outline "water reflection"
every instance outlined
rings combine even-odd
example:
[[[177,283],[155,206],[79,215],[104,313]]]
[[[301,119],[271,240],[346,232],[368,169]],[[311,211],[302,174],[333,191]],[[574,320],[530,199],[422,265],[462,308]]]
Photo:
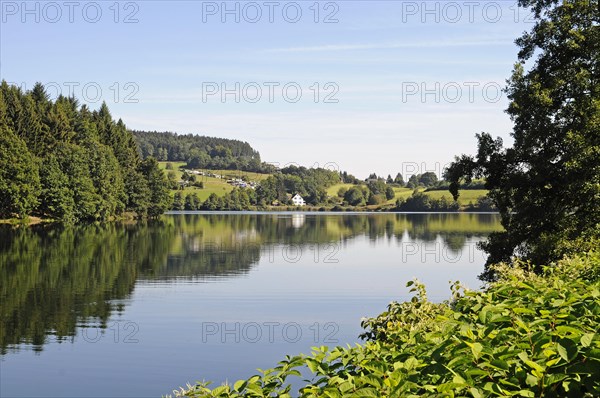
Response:
[[[248,273],[274,247],[294,245],[301,248],[313,245],[343,244],[361,236],[375,242],[382,239],[398,243],[420,242],[433,243],[441,239],[448,250],[458,253],[472,237],[485,235],[499,228],[498,219],[493,215],[461,214],[345,214],[327,215],[305,214],[232,214],[199,214],[167,215],[161,221],[99,225],[71,226],[41,226],[14,229],[8,226],[0,226],[0,352],[4,354],[28,344],[37,352],[50,340],[68,340],[76,336],[77,328],[92,325],[105,327],[111,316],[122,312],[138,280],[167,282],[174,279],[189,278],[200,280],[235,278]]]

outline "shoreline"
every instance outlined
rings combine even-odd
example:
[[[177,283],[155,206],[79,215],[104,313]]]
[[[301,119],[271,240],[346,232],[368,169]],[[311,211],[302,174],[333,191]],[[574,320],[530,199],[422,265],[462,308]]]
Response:
[[[396,211],[381,209],[363,209],[357,210],[351,209],[345,210],[333,210],[329,209],[323,210],[312,208],[308,209],[284,208],[286,209],[252,210],[170,210],[160,215],[186,215],[227,214],[231,215],[238,214],[290,214],[331,215],[348,215],[379,214],[491,214],[501,214],[497,211],[466,211],[462,210],[456,211]],[[58,224],[67,224],[69,223],[59,220],[31,216],[24,219],[0,219],[0,225],[23,226],[28,226]],[[123,217],[116,217],[112,219],[101,221],[90,221],[76,222],[72,224],[106,223],[132,221],[149,220],[149,218]]]
[[[352,210],[345,211],[319,210],[234,210],[183,210],[179,211],[173,210],[164,213],[164,215],[207,214],[274,214],[305,214],[318,215],[322,214],[327,215],[348,215],[379,214],[500,214],[499,212],[471,211],[438,211],[440,212],[428,211],[419,212],[417,211],[392,211]]]

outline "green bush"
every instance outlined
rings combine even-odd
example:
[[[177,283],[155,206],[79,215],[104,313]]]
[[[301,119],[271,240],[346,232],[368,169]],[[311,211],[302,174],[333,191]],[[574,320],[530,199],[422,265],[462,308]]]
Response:
[[[424,193],[415,190],[411,196],[405,199],[400,199],[396,201],[396,209],[394,210],[401,211],[426,212],[437,212],[458,211],[460,210],[460,206],[457,201],[449,201],[444,195],[439,199],[433,199]]]
[[[600,253],[592,252],[567,259],[547,267],[539,274],[527,270],[529,264],[495,266],[499,279],[482,291],[464,291],[457,282],[452,287],[453,297],[451,301],[439,304],[428,302],[424,286],[415,281],[408,284],[416,294],[411,301],[390,304],[387,311],[377,317],[363,321],[365,344],[353,347],[315,348],[312,354],[288,357],[277,366],[251,378],[210,390],[205,382],[174,392],[178,395],[197,397],[291,397],[429,397],[479,397],[506,396],[529,397],[595,397],[600,395],[600,337],[597,332],[600,321]],[[292,393],[288,379],[309,371],[314,375],[299,392]]]

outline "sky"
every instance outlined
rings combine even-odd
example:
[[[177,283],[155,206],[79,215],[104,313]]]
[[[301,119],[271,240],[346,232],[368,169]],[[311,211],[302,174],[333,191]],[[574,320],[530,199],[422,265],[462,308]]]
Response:
[[[0,0],[0,78],[30,90],[35,82],[44,82],[51,96],[72,94],[95,109],[105,100],[116,119],[121,118],[130,129],[200,134],[247,141],[261,153],[262,160],[281,166],[295,164],[344,170],[363,178],[372,172],[385,176],[399,172],[408,175],[430,171],[438,173],[457,155],[476,152],[475,134],[484,131],[510,142],[511,121],[504,111],[509,102],[500,90],[504,86],[518,55],[514,40],[533,25],[528,11],[517,8],[516,1],[225,1],[10,1]]]

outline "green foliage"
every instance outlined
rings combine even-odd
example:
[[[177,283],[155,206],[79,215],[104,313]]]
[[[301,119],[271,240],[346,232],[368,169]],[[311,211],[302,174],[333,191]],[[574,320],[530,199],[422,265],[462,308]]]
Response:
[[[172,210],[179,211],[184,210],[184,199],[182,193],[179,191],[174,194],[174,195],[172,207]]]
[[[218,196],[216,194],[212,193],[203,204],[203,210],[218,210],[222,204],[222,202]]]
[[[168,183],[168,187],[173,190],[178,189],[178,185],[177,176],[176,172],[172,170],[169,170],[166,175]]]
[[[593,252],[570,258],[544,268],[540,275],[513,266],[501,265],[495,268],[500,279],[482,291],[465,291],[457,282],[452,285],[453,298],[450,302],[435,304],[428,301],[424,286],[417,281],[407,283],[415,294],[411,301],[390,304],[387,311],[377,317],[363,321],[365,344],[352,347],[315,347],[312,354],[287,357],[276,367],[244,380],[210,389],[206,382],[175,391],[177,396],[204,397],[380,397],[483,397],[506,396],[535,397],[594,397],[600,395],[600,336],[597,329],[600,322],[600,253]],[[291,391],[290,378],[308,374],[313,376],[297,393]]]
[[[277,173],[262,181],[256,191],[257,202],[265,205],[269,205],[275,201],[282,203],[286,203],[288,199],[287,195],[300,194],[309,205],[316,205],[326,203],[327,199],[327,188],[332,186],[341,182],[341,178],[338,172],[320,168],[311,168],[290,166],[282,169]]]
[[[340,187],[338,191],[337,192],[337,196],[341,198],[344,198],[345,195],[348,190],[348,188],[346,187]]]
[[[325,203],[327,198],[327,188],[341,182],[340,176],[338,172],[321,168],[310,168],[293,166],[289,166],[280,170],[281,174],[278,174],[274,177],[282,179],[287,194],[294,194],[298,193],[305,198],[307,204],[314,205]]]
[[[479,211],[486,212],[497,211],[497,209],[494,204],[492,200],[487,196],[477,198],[476,204],[470,203],[467,209],[467,211]]]
[[[38,211],[52,216],[62,220],[74,220],[75,201],[69,188],[69,177],[64,173],[56,156],[52,154],[46,157],[41,164],[40,169],[41,188],[40,201]]]
[[[403,177],[401,173],[397,173],[396,177],[394,179],[394,184],[396,184],[400,186],[404,186],[405,184]]]
[[[459,190],[484,190],[486,185],[485,180],[481,179],[473,179],[468,182],[464,181],[459,184]],[[443,180],[437,182],[435,186],[429,187],[425,190],[428,192],[433,191],[444,191],[449,190],[450,186],[450,182]]]
[[[98,195],[94,217],[106,221],[111,215],[123,213],[125,206],[124,200],[126,200],[124,179],[121,174],[121,168],[112,150],[106,145],[99,144],[94,147],[87,148],[86,156],[89,160],[89,165],[90,175],[96,194]]]
[[[364,205],[365,203],[365,198],[363,193],[362,190],[357,187],[353,187],[349,189],[348,189],[344,195],[344,202],[352,206],[357,206]]]
[[[37,204],[40,184],[37,163],[28,150],[24,141],[17,136],[7,127],[0,125],[0,217],[27,217]]]
[[[506,90],[510,103],[507,111],[514,123],[512,135],[514,145],[505,149],[501,139],[494,139],[487,133],[478,134],[478,152],[475,157],[463,155],[448,168],[446,177],[451,183],[450,191],[457,197],[459,184],[474,177],[485,177],[490,197],[501,214],[505,232],[493,233],[483,245],[484,250],[489,253],[488,264],[509,261],[514,255],[537,263],[551,262],[579,248],[568,243],[575,241],[588,242],[600,236],[600,83],[597,75],[600,68],[600,9],[597,1],[571,0],[520,0],[519,5],[531,8],[535,16],[535,26],[516,41],[521,50]],[[493,272],[488,268],[483,277],[493,278]],[[531,69],[524,69],[529,62]]]
[[[411,175],[408,182],[407,183],[406,187],[409,188],[414,189],[418,187],[419,186],[419,182],[418,175]]]
[[[379,205],[385,202],[385,198],[383,195],[379,194],[370,194],[368,199],[367,202],[368,205]]]
[[[370,179],[367,184],[367,186],[370,192],[370,194],[375,195],[380,195],[385,193],[386,189],[386,185],[384,181],[385,180],[377,179]]]
[[[387,200],[391,200],[395,198],[395,192],[392,186],[387,186],[385,190],[385,196]]]
[[[208,210],[212,211],[217,210],[227,210],[234,211],[249,210],[257,204],[257,197],[255,191],[251,189],[239,188],[235,188],[223,197],[219,197],[213,193],[202,203],[199,201],[190,207],[195,205],[197,207],[193,209],[186,208],[186,210]],[[196,194],[193,194],[197,198]]]
[[[360,182],[360,180],[353,175],[350,174],[346,171],[342,171],[344,172],[340,172],[340,176],[341,180],[342,183],[359,184]]]
[[[425,193],[415,190],[412,196],[408,197],[406,200],[397,202],[396,209],[398,211],[425,212],[436,212],[457,211],[461,208],[457,201],[449,201],[444,195],[439,199],[433,199]]]
[[[133,131],[132,133],[139,145],[140,153],[143,158],[152,157],[162,161],[185,161],[188,168],[199,169],[199,168],[214,169],[243,170],[264,173],[274,172],[275,168],[271,165],[261,162],[259,153],[246,142],[236,140],[195,135],[191,134],[181,135],[169,132],[157,132]]]
[[[187,194],[185,198],[184,207],[185,210],[192,211],[199,210],[201,205],[201,201],[196,193],[190,193],[192,194]]]
[[[37,83],[31,91],[26,92],[3,81],[0,85],[0,203],[0,217],[25,216],[32,214],[69,222],[88,220],[107,220],[129,210],[141,215],[158,216],[171,204],[166,189],[166,180],[156,165],[141,162],[134,139],[121,120],[114,122],[106,103],[97,111],[91,111],[85,106],[79,107],[76,99],[60,96],[52,103],[42,84]]]
[[[431,172],[427,172],[418,176],[419,182],[422,185],[426,187],[431,187],[436,185],[438,181],[437,175],[435,173]]]
[[[269,176],[266,180],[262,181],[257,189],[257,194],[261,201],[268,205],[275,201],[283,202],[286,198],[286,192],[284,184],[282,178],[279,176]]]
[[[164,174],[158,165],[158,161],[151,157],[144,160],[141,164],[140,169],[142,174],[148,183],[148,187],[150,191],[150,203],[148,207],[148,216],[152,217],[156,217],[164,213],[169,208],[171,201],[166,178]]]
[[[406,187],[409,188],[414,189],[418,187],[424,187],[429,189],[433,189],[442,183],[442,182],[438,180],[437,175],[433,172],[426,172],[422,174],[415,174],[410,176],[408,183],[407,181]],[[402,177],[399,173],[396,179],[402,182]]]

